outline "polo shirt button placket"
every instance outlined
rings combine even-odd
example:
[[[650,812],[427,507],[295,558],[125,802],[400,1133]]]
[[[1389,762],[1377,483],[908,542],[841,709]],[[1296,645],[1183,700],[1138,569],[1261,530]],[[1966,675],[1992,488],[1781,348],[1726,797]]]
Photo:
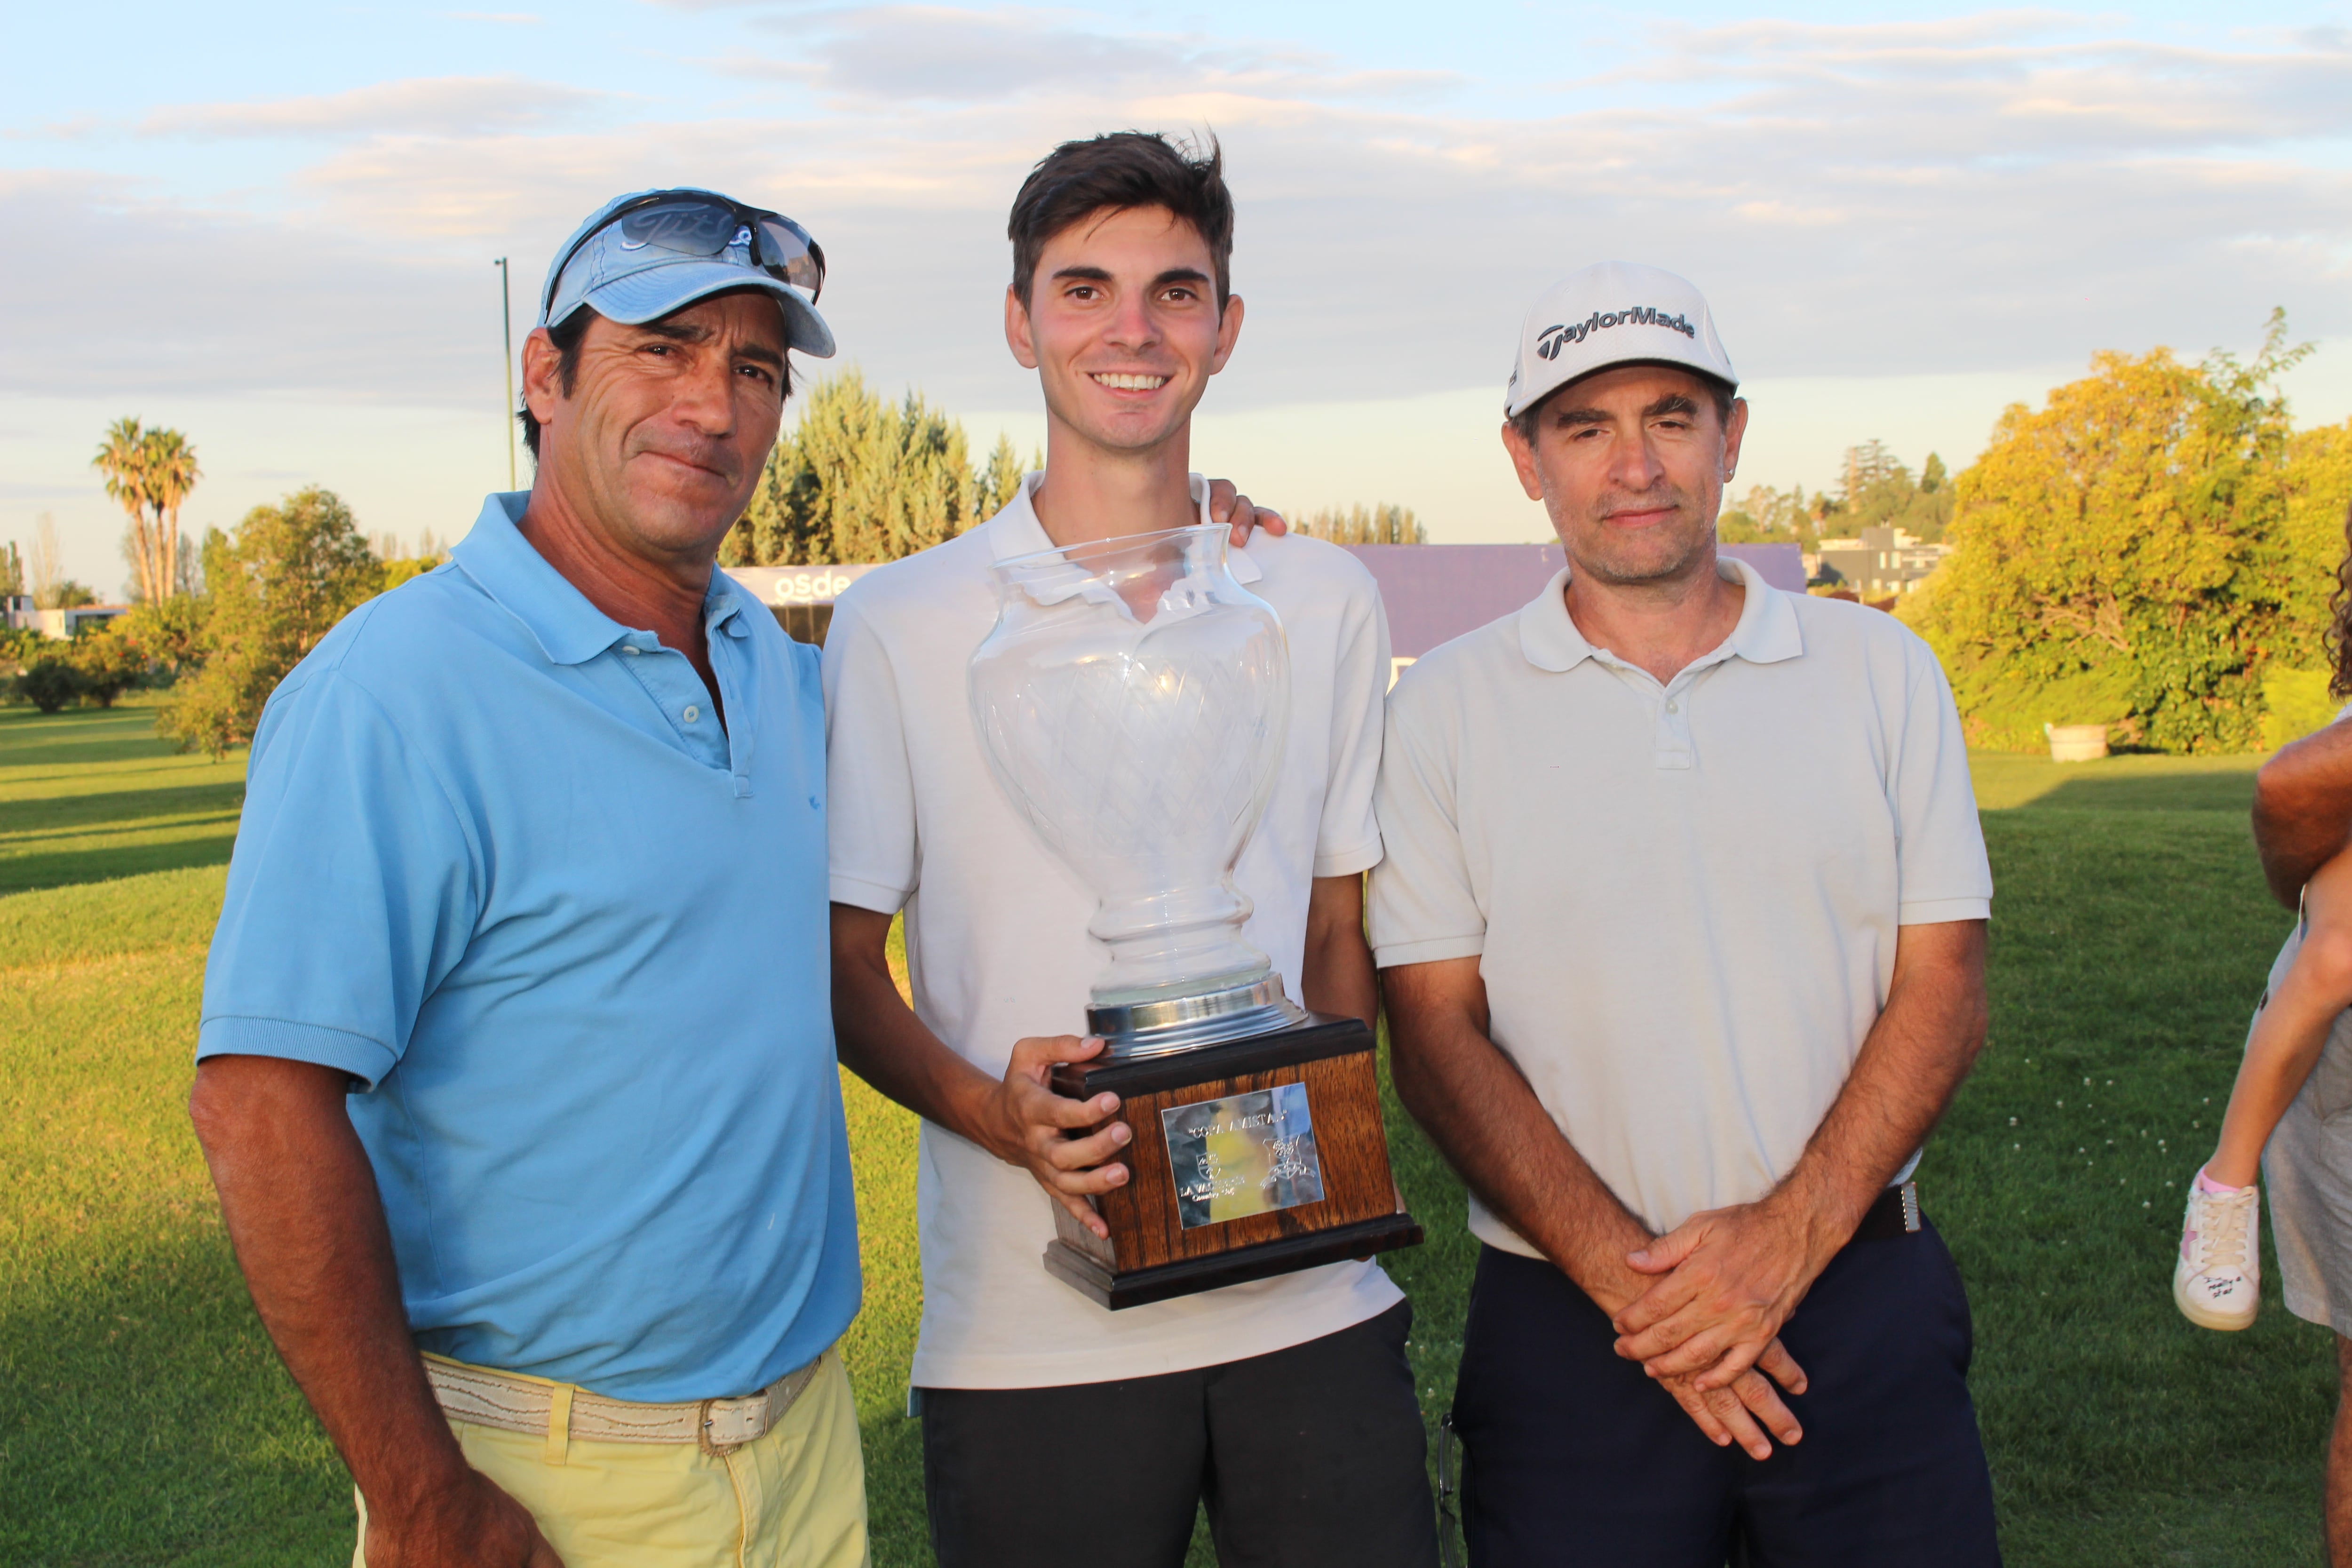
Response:
[[[1679,684],[1668,688],[1661,704],[1654,737],[1654,765],[1660,770],[1686,770],[1692,766],[1691,742],[1686,718],[1683,715]]]

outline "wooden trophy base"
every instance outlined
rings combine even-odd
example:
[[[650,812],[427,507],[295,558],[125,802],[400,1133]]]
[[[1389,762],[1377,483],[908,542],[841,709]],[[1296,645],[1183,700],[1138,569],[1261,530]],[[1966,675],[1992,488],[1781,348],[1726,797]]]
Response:
[[[1113,1310],[1421,1243],[1423,1229],[1406,1211],[1393,1179],[1382,1125],[1372,1033],[1359,1020],[1309,1014],[1305,1023],[1248,1038],[1140,1060],[1062,1065],[1052,1075],[1055,1090],[1076,1100],[1114,1091],[1134,1138],[1122,1155],[1130,1180],[1094,1201],[1111,1234],[1099,1239],[1055,1205],[1057,1237],[1044,1255],[1049,1272]]]

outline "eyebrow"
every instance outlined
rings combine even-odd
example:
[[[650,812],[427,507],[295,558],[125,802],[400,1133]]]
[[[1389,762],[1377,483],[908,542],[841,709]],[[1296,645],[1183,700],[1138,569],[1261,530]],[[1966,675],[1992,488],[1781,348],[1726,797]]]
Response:
[[[714,333],[708,326],[667,321],[656,321],[640,325],[639,330],[651,335],[679,342],[699,343],[708,341]],[[754,342],[740,345],[736,351],[739,356],[771,367],[781,367],[784,362],[781,353],[764,344]]]
[[[1109,270],[1097,266],[1076,264],[1056,269],[1052,275],[1052,279],[1108,283],[1113,280]],[[1196,268],[1183,267],[1167,269],[1154,279],[1152,288],[1156,289],[1179,282],[1208,283],[1212,281],[1208,274]]]
[[[1672,415],[1695,415],[1698,412],[1696,401],[1686,395],[1677,393],[1664,395],[1647,405],[1640,413],[1644,420]],[[1606,425],[1614,417],[1606,411],[1594,407],[1570,407],[1559,410],[1554,423],[1559,426]]]

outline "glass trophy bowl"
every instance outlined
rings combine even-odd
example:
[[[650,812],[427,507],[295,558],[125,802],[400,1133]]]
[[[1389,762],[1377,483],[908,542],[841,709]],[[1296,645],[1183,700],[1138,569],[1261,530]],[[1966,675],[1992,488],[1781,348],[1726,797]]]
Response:
[[[977,730],[995,779],[1047,848],[1071,868],[1098,901],[1087,931],[1108,947],[1110,962],[1092,984],[1087,1032],[1105,1038],[1107,1058],[1144,1058],[1246,1037],[1302,1021],[1268,958],[1242,934],[1253,904],[1234,884],[1234,868],[1265,805],[1282,758],[1289,710],[1289,655],[1274,609],[1242,588],[1227,569],[1224,528],[1199,526],[1078,544],[1003,561],[993,567],[999,618],[969,663],[967,689]]]

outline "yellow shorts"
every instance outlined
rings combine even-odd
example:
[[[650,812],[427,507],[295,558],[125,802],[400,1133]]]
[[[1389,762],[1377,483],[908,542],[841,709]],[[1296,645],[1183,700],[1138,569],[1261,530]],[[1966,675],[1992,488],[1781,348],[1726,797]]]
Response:
[[[550,1462],[548,1439],[463,1422],[451,1423],[467,1460],[530,1510],[567,1568],[866,1568],[867,1522],[859,1433],[850,1385],[836,1350],[828,1349],[819,1373],[779,1424],[763,1436],[715,1457],[691,1443],[659,1444],[570,1441],[561,1464]],[[353,1568],[365,1568],[366,1506],[361,1498]]]

